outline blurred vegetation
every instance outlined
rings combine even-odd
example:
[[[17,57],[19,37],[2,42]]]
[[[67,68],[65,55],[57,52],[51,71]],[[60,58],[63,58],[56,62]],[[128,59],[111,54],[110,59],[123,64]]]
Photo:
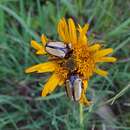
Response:
[[[79,119],[79,105],[70,101],[66,96],[64,87],[60,87],[54,92],[52,94],[45,98],[40,97],[42,86],[47,80],[50,74],[32,74],[28,75],[23,72],[26,67],[48,60],[46,56],[36,56],[30,46],[30,40],[34,39],[40,42],[40,35],[43,33],[52,39],[58,39],[58,37],[56,29],[58,20],[63,17],[67,18],[72,17],[76,23],[80,23],[82,25],[89,20],[91,21],[91,29],[90,40],[92,41],[95,39],[101,41],[104,47],[111,47],[115,50],[113,54],[114,56],[118,57],[118,61],[113,64],[105,64],[103,67],[110,72],[109,76],[105,78],[95,75],[89,82],[89,89],[87,94],[93,97],[94,104],[89,107],[84,107],[84,130],[130,130],[130,1],[128,0],[74,0],[76,1],[68,0],[0,0],[0,130],[53,130],[80,130]]]

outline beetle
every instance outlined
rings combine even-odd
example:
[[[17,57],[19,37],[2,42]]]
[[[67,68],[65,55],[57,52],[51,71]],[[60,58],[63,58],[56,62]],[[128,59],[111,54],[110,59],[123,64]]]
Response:
[[[61,57],[59,58],[64,58],[66,56],[70,49],[70,46],[62,42],[57,42],[59,41],[55,42],[48,42],[45,47],[45,50],[50,54],[54,56]]]
[[[69,79],[67,80],[66,81],[66,92],[69,98],[72,100],[76,101],[80,100],[82,89],[82,81],[79,77],[78,75],[71,75]]]

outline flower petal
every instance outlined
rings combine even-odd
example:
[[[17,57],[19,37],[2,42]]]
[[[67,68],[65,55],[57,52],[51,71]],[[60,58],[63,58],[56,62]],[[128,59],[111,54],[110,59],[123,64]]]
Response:
[[[64,42],[66,43],[70,43],[70,38],[69,33],[68,26],[65,19],[63,19],[64,25],[64,29],[65,41]]]
[[[31,43],[31,45],[34,49],[39,50],[43,47],[42,46],[38,44],[35,40],[32,40]]]
[[[60,37],[65,43],[69,43],[70,41],[69,42],[69,37],[68,26],[65,19],[63,18],[59,21],[57,29]]]
[[[101,45],[97,43],[89,47],[90,51],[96,51],[100,49],[101,47]]]
[[[88,86],[88,81],[87,80],[83,80],[83,87],[81,97],[79,101],[80,103],[85,105],[88,106],[92,103],[89,101],[88,100],[86,97],[86,93],[85,95],[86,91],[86,90]]]
[[[87,23],[86,23],[83,28],[83,33],[86,34],[87,33],[89,28],[89,24]]]
[[[69,31],[70,41],[72,44],[76,44],[77,42],[77,37],[76,28],[73,20],[70,18],[68,21]]]
[[[88,81],[87,80],[83,80],[83,87],[85,92],[88,86]]]
[[[45,62],[47,63],[43,63],[36,65],[35,65],[26,69],[25,72],[28,73],[35,72],[39,73],[48,72],[53,72],[55,70],[56,66],[57,65],[52,62]]]
[[[60,79],[59,86],[60,86],[64,84],[65,80],[63,78],[61,81]]]
[[[41,54],[39,55],[44,54],[42,55],[46,54],[46,52],[43,46],[38,44],[35,40],[33,40],[31,41],[31,45],[35,50],[36,48],[36,54]]]
[[[43,46],[45,46],[47,42],[47,37],[43,34],[42,33],[41,39]]]
[[[44,50],[39,50],[35,53],[38,55],[43,55],[47,53],[42,51]]]
[[[86,27],[88,26],[84,26],[83,29],[79,24],[78,27],[79,34],[78,39],[78,43],[82,44],[86,44],[87,46],[87,44],[88,38],[87,40],[86,34],[87,28]]]
[[[55,87],[56,88],[60,81],[60,78],[58,78],[57,74],[54,73],[49,79],[46,84],[45,84],[43,89],[42,92],[42,96],[45,96],[53,91],[54,91]]]
[[[84,91],[82,91],[82,93],[81,97],[79,101],[80,103],[86,105],[84,106],[89,106],[91,103],[91,101],[88,101],[87,97],[86,99],[86,95]]]
[[[114,57],[102,57],[98,59],[97,58],[96,62],[115,62],[117,59]]]
[[[97,68],[95,70],[95,74],[96,72],[99,76],[100,75],[104,77],[108,75],[108,72],[104,70]]]
[[[113,49],[111,48],[107,48],[109,49],[104,49],[97,52],[95,54],[96,57],[102,57],[107,55],[113,52]]]

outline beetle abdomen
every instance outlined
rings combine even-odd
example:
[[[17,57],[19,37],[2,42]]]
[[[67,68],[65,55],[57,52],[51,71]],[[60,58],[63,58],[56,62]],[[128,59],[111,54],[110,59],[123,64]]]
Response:
[[[82,83],[81,78],[80,80],[79,78],[75,80],[74,85],[74,97],[77,102],[79,99],[80,99],[82,90]]]
[[[64,58],[68,52],[68,48],[67,45],[62,42],[50,42],[46,44],[46,50],[49,54],[62,58]]]
[[[81,100],[80,99],[82,91],[82,80],[78,77],[80,76],[75,75],[71,75],[69,79],[67,80],[66,81],[66,91],[69,98],[75,101]]]

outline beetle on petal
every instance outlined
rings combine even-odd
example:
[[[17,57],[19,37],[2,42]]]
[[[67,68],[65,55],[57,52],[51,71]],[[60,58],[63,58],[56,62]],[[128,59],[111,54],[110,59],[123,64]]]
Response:
[[[69,79],[67,80],[66,81],[66,90],[68,97],[75,101],[76,101],[80,100],[82,89],[82,81],[79,77],[78,75],[71,75]]]
[[[64,58],[67,54],[69,51],[69,47],[65,44],[62,42],[48,42],[45,47],[46,51],[50,54],[54,56],[61,57],[59,58]]]

